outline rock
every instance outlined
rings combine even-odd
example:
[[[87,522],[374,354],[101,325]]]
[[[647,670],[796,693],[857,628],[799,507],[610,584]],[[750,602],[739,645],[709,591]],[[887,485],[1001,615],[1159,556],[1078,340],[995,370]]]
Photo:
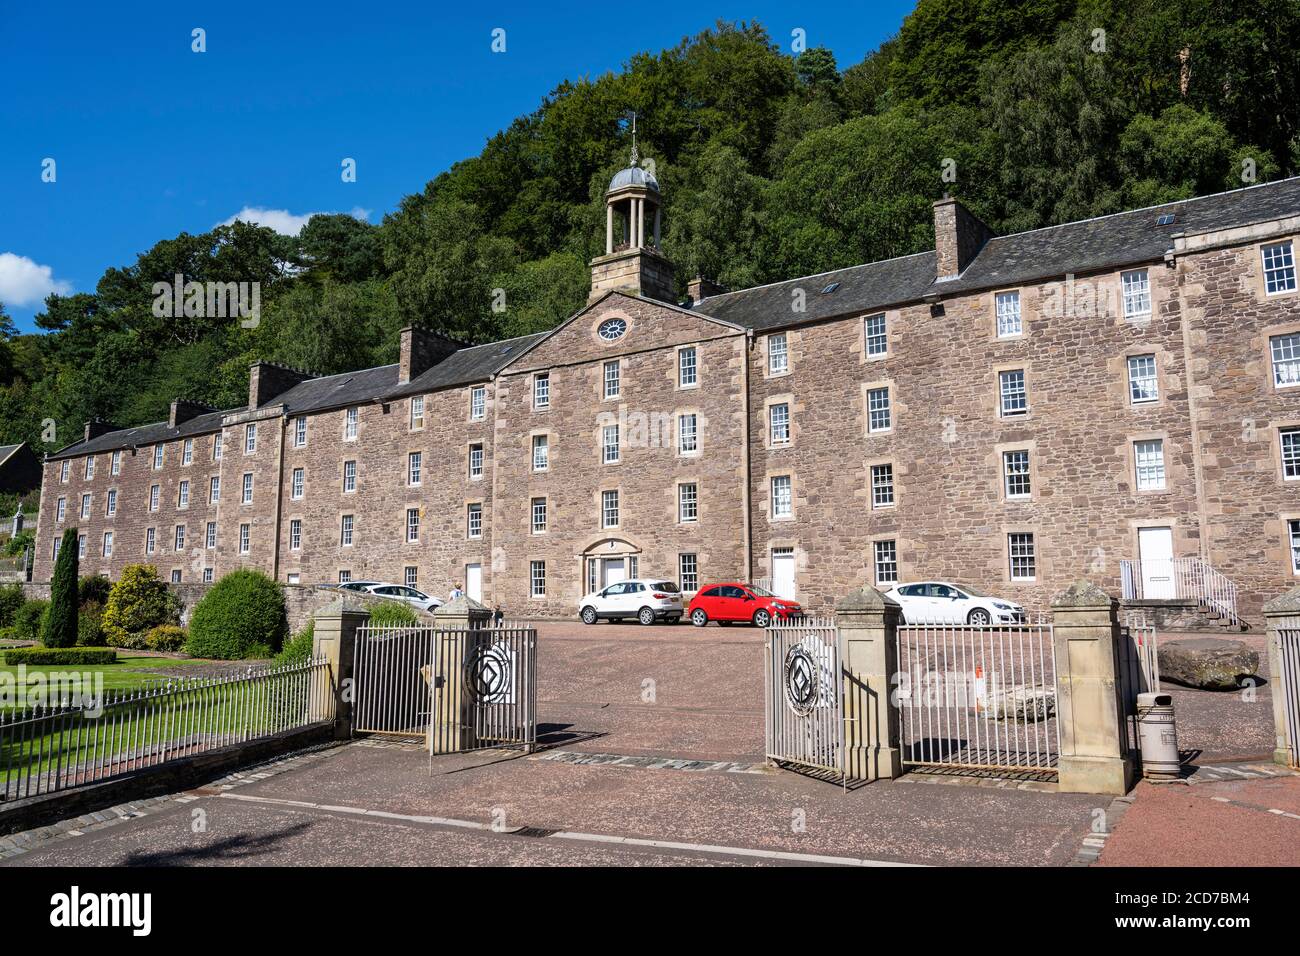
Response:
[[[1161,678],[1198,689],[1225,690],[1238,688],[1241,678],[1255,675],[1259,666],[1259,654],[1241,641],[1218,638],[1191,638],[1166,642],[1158,646],[1158,659]]]
[[[1018,685],[1002,690],[996,690],[989,695],[982,711],[983,716],[987,719],[1034,723],[1051,719],[1055,714],[1055,689],[1050,687],[1023,685]]]

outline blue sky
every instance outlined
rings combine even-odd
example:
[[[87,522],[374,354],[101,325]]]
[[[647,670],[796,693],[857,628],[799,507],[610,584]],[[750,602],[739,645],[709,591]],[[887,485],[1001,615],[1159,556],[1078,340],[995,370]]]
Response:
[[[0,300],[25,331],[47,291],[91,291],[106,267],[127,265],[157,241],[185,231],[202,232],[247,210],[281,211],[245,214],[288,231],[313,211],[355,211],[376,223],[402,199],[460,158],[478,154],[487,138],[539,104],[542,97],[565,79],[617,70],[634,52],[660,50],[721,20],[757,19],[787,51],[795,28],[806,31],[808,44],[831,47],[842,69],[857,62],[898,29],[914,0],[796,4],[768,0],[594,4],[573,1],[441,5],[320,1],[315,3],[25,3],[12,0],[0,8]],[[356,183],[340,180],[342,158],[356,159]],[[206,53],[191,52],[192,29],[206,30]],[[506,30],[506,53],[491,51],[492,30]],[[42,163],[54,159],[56,182],[42,182]]]

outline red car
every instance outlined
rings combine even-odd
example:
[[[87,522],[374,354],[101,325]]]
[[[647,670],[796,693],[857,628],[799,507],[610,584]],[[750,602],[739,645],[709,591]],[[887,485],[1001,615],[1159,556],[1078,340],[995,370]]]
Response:
[[[801,606],[795,601],[781,598],[763,588],[747,584],[731,582],[708,585],[700,589],[688,607],[688,616],[694,626],[703,627],[711,620],[725,626],[734,623],[751,623],[759,627],[767,627],[773,621],[802,615]]]

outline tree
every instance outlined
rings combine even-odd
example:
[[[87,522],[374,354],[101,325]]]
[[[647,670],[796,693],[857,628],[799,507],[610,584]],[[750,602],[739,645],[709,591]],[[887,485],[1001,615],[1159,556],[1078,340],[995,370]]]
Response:
[[[63,532],[51,580],[51,594],[49,608],[42,621],[41,644],[53,648],[76,646],[78,637],[79,582],[78,529],[69,527]]]

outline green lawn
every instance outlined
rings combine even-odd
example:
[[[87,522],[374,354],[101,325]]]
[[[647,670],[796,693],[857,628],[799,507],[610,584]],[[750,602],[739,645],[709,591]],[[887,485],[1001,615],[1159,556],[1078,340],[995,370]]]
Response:
[[[71,691],[99,693],[101,689],[114,694],[141,687],[147,682],[167,677],[164,671],[195,667],[198,677],[197,666],[207,663],[201,660],[164,658],[145,656],[133,656],[130,651],[119,651],[118,662],[110,665],[25,665],[24,672],[28,679],[37,674],[62,676],[55,688],[46,683],[47,692]],[[0,664],[0,687],[16,690],[20,689],[8,683],[11,679],[16,682],[18,675],[18,665]],[[0,700],[0,710],[15,710],[13,700]],[[76,687],[74,683],[88,679],[92,682],[90,687]],[[47,676],[42,680],[47,682],[52,679]],[[0,647],[0,659],[4,650]],[[6,679],[5,674],[13,675]]]

